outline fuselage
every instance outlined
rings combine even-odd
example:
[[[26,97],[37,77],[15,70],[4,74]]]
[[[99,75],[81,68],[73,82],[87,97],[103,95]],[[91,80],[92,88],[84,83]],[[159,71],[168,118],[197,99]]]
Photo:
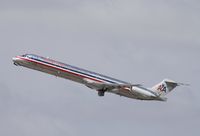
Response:
[[[60,62],[47,58],[36,55],[31,54],[27,54],[25,55],[17,56],[13,58],[14,64],[17,65],[26,67],[32,69],[47,73],[59,77],[67,79],[86,85],[85,82],[87,80],[97,83],[102,84],[100,83],[109,84],[130,84],[130,83],[113,78],[100,74],[93,72],[80,68]],[[147,100],[156,100],[154,99],[160,100],[153,91],[150,90],[146,88],[135,86],[131,88],[125,88],[117,90],[117,89],[110,90],[109,92],[117,94],[121,96],[123,96],[136,99]]]
[[[44,72],[60,77],[68,78],[73,79],[77,82],[82,83],[83,79],[88,79],[92,80],[96,82],[112,83],[119,84],[123,84],[128,83],[123,81],[109,77],[108,77],[104,75],[93,72],[80,68],[60,62],[47,58],[36,55],[30,54],[26,54],[28,55],[16,56],[17,57],[13,58],[13,62],[14,60],[15,64],[30,68],[36,70],[38,70]]]

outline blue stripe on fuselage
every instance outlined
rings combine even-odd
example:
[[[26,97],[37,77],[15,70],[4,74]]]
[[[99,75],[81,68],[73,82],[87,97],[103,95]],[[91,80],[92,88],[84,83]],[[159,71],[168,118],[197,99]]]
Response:
[[[108,83],[117,84],[127,84],[127,82],[121,81],[120,80],[109,77],[93,72],[86,70],[73,66],[59,62],[46,58],[35,55],[29,55],[28,59],[29,58],[43,63],[49,64],[47,65],[52,65],[63,69],[77,73],[83,75],[98,79],[98,80],[102,80],[108,82]]]

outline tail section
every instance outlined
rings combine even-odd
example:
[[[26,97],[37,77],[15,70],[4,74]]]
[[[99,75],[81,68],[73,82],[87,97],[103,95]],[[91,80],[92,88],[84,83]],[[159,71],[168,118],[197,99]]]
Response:
[[[162,97],[166,95],[170,92],[175,88],[180,85],[182,85],[176,82],[171,80],[166,79],[164,80],[160,83],[158,84],[153,87],[152,86],[152,90],[158,94],[158,95]]]

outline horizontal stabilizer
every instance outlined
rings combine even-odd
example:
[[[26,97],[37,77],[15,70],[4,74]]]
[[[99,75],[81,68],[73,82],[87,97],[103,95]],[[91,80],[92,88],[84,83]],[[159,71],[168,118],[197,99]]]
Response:
[[[158,84],[153,87],[152,86],[152,90],[156,93],[161,97],[166,95],[170,92],[175,88],[178,86],[184,85],[185,86],[189,86],[189,84],[179,83],[172,80],[166,79],[164,80],[160,83]]]

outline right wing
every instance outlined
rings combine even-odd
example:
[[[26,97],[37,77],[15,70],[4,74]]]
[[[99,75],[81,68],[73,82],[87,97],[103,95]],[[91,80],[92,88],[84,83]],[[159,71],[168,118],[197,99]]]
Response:
[[[96,82],[92,80],[86,79],[84,79],[84,84],[88,87],[93,89],[100,90],[110,91],[116,89],[122,89],[127,88],[131,90],[133,86],[143,86],[140,84],[116,84],[102,83]]]

